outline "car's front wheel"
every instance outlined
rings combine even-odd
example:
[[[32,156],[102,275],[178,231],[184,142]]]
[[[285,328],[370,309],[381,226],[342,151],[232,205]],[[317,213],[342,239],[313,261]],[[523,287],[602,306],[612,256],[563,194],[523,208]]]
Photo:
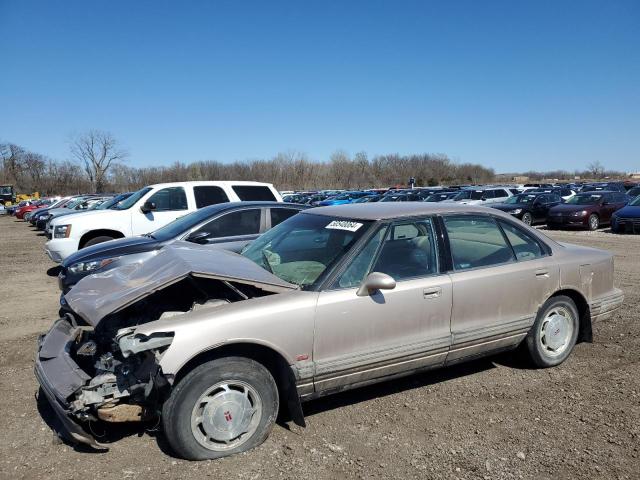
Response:
[[[588,224],[589,230],[594,231],[598,229],[599,227],[599,219],[598,215],[594,214],[591,214],[588,220]]]
[[[196,368],[184,377],[174,388],[169,398],[164,404],[162,414],[164,433],[169,444],[178,455],[189,460],[214,459],[242,452],[258,446],[268,437],[277,417],[279,402],[277,386],[270,372],[258,362],[243,357],[226,357],[208,362]]]
[[[558,365],[568,358],[577,341],[580,326],[578,311],[575,304],[571,298],[559,295],[550,298],[539,310],[534,324],[525,341],[530,358],[536,367],[545,368]]]
[[[115,238],[107,235],[101,235],[103,236],[99,236],[92,238],[86,242],[83,246],[83,248],[92,246],[101,243],[112,240]]]
[[[522,222],[526,224],[527,225],[531,226],[533,222],[533,219],[531,214],[527,212],[528,213],[523,214],[522,218]]]

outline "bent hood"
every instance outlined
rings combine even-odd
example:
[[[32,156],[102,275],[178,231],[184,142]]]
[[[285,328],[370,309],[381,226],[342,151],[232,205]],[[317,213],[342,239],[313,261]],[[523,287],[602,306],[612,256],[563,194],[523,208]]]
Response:
[[[156,255],[141,263],[129,264],[85,277],[65,295],[65,299],[71,309],[94,327],[106,316],[122,309],[189,276],[208,278],[252,285],[263,290],[277,293],[298,288],[298,286],[287,282],[272,274],[244,256],[225,250],[212,249],[186,242],[179,241],[161,248]]]
[[[81,249],[67,257],[62,263],[62,267],[68,267],[75,263],[82,261],[89,261],[132,254],[147,252],[152,250],[161,248],[164,243],[147,236],[139,236],[135,237],[126,237],[99,243],[95,245]]]

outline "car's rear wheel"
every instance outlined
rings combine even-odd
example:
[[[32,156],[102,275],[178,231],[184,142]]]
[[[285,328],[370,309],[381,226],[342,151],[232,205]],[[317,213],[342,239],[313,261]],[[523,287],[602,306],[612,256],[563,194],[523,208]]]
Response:
[[[532,215],[529,213],[524,213],[522,217],[522,222],[530,226],[532,225],[533,221]]]
[[[534,324],[525,341],[529,356],[536,367],[545,368],[558,365],[567,359],[576,344],[579,331],[579,315],[575,304],[571,298],[564,296],[553,296],[539,310]]]
[[[179,382],[163,406],[162,416],[165,435],[173,450],[181,457],[192,460],[214,459],[242,452],[258,446],[268,437],[277,417],[279,401],[277,386],[270,372],[258,362],[240,357],[227,357],[208,362],[194,369]]]
[[[588,220],[588,224],[589,230],[594,231],[598,229],[599,227],[599,219],[598,215],[594,214],[591,214]]]

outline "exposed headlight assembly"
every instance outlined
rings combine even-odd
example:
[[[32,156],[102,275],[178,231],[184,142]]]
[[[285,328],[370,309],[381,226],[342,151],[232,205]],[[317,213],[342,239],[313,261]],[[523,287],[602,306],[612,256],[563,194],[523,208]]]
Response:
[[[515,214],[516,215],[521,213],[522,211],[521,207],[510,211],[511,214]]]
[[[584,210],[580,211],[578,211],[573,213],[573,216],[579,217],[586,216],[588,213],[588,211]]]
[[[104,259],[85,262],[78,262],[71,265],[68,268],[69,271],[75,274],[82,273],[87,273],[96,271],[111,263],[115,261],[119,257]]]
[[[71,225],[69,224],[67,225],[56,225],[54,228],[53,237],[56,238],[67,238],[70,236],[71,230]]]
[[[147,335],[131,333],[131,329],[125,329],[117,334],[117,339],[122,355],[126,358],[132,354],[136,354],[145,351],[159,349],[168,346],[172,343],[174,336],[174,332],[160,332],[154,333],[148,336]]]

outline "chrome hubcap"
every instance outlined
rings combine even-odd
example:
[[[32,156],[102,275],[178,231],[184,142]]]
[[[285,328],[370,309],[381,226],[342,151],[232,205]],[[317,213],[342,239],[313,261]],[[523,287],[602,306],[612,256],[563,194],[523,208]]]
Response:
[[[592,229],[596,229],[598,226],[598,219],[596,217],[592,217],[591,220],[591,227]]]
[[[248,440],[258,427],[262,413],[262,403],[257,391],[249,385],[240,381],[227,381],[217,383],[202,394],[196,403],[192,412],[191,423],[192,431],[197,441],[206,448],[212,450],[228,450],[234,448]]]
[[[574,320],[570,311],[563,307],[558,307],[551,310],[545,317],[541,324],[540,339],[545,354],[553,357],[561,355],[566,350],[573,335],[574,325]]]
[[[529,214],[525,214],[523,217],[523,222],[528,225],[530,225],[532,222],[531,216]]]

